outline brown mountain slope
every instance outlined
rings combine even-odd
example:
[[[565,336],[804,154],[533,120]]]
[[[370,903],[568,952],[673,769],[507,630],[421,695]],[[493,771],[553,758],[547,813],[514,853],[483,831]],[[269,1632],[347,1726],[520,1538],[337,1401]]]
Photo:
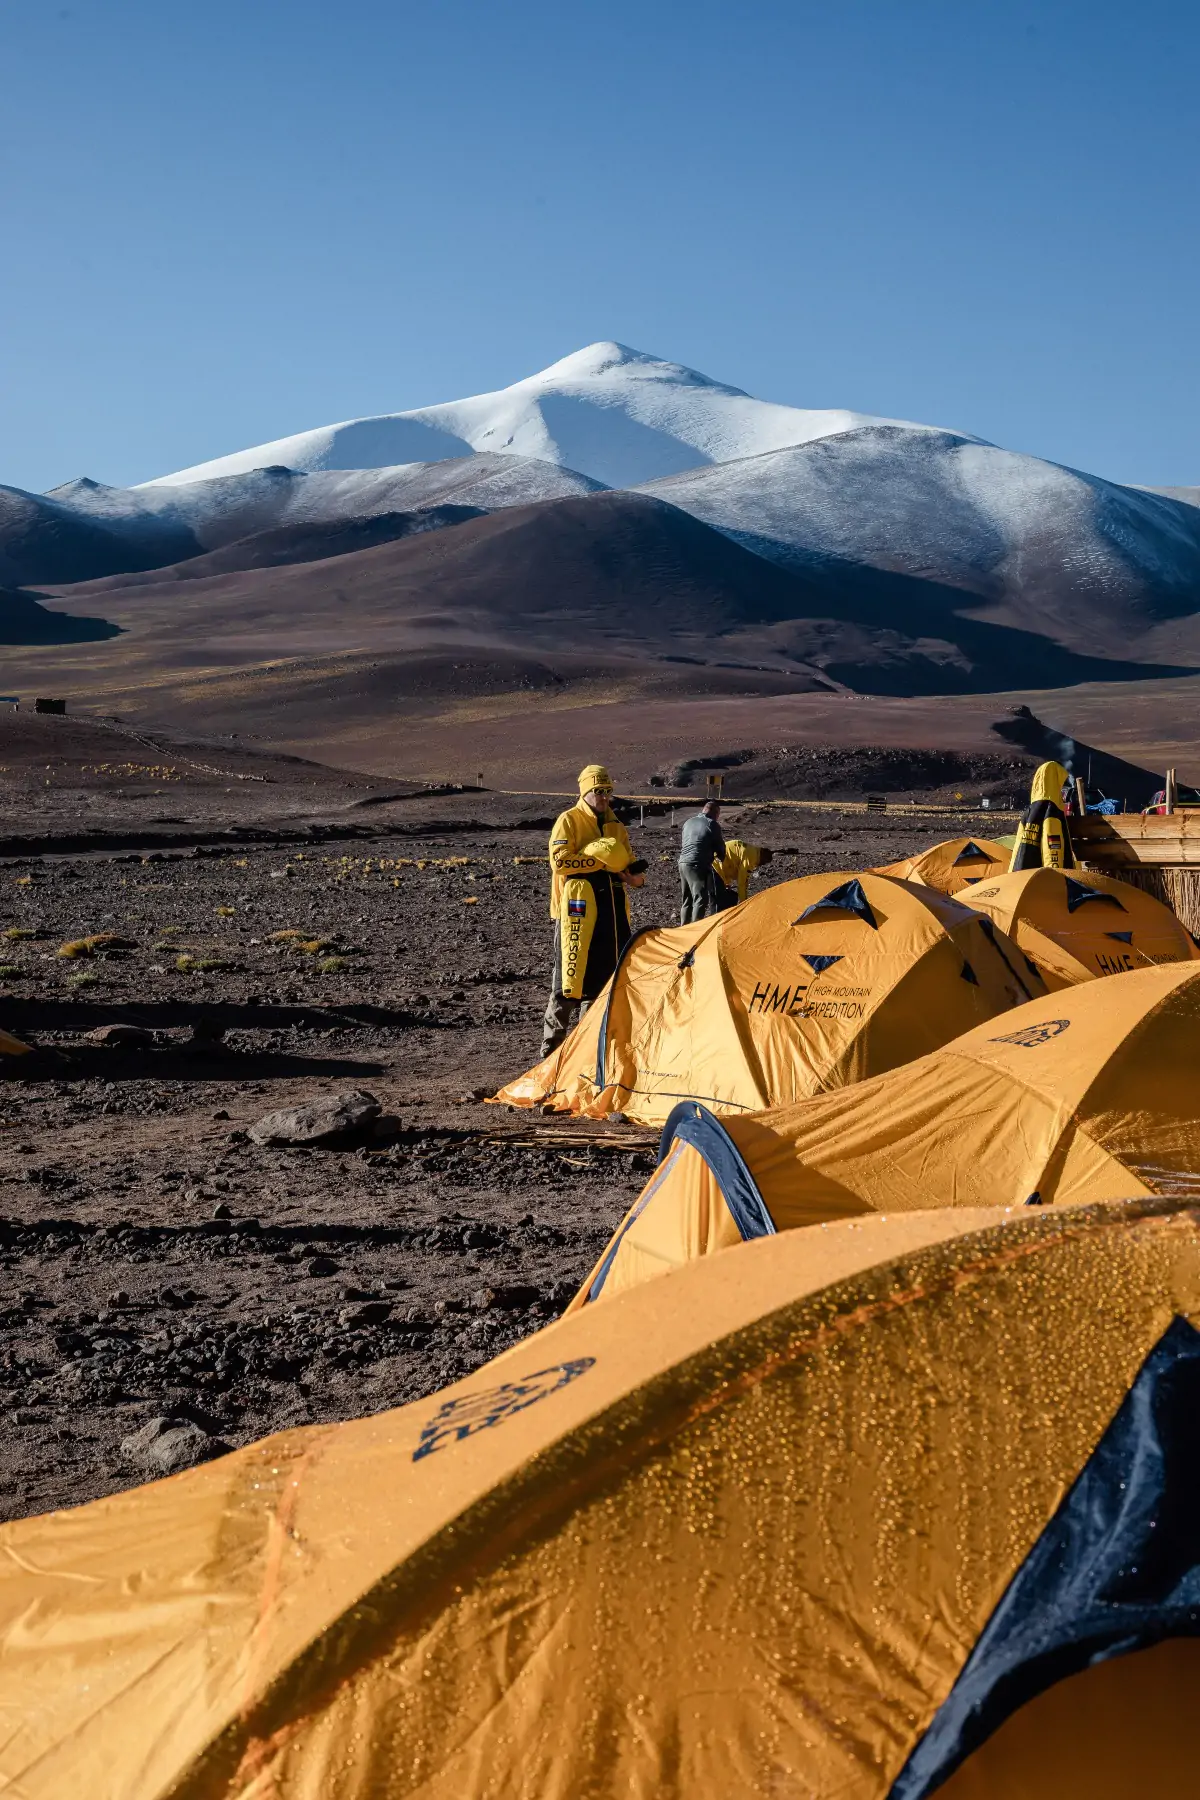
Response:
[[[795,675],[821,670],[836,683],[878,693],[978,692],[1010,688],[1036,672],[1041,685],[1154,674],[1136,665],[1072,655],[1031,634],[957,616],[961,593],[909,577],[872,570],[799,573],[767,562],[684,512],[648,495],[606,492],[514,508],[317,562],[233,572],[180,582],[170,570],[158,581],[104,585],[105,613],[127,631],[142,663],[244,664],[258,657],[484,645],[500,648],[772,669]],[[58,593],[63,611],[85,602],[83,589]]]

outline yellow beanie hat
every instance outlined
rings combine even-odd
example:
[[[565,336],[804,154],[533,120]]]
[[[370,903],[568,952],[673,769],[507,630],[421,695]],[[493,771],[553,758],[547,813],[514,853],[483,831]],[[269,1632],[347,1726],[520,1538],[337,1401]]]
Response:
[[[606,788],[612,791],[613,783],[607,768],[598,764],[591,764],[581,770],[578,779],[580,797],[596,788]]]

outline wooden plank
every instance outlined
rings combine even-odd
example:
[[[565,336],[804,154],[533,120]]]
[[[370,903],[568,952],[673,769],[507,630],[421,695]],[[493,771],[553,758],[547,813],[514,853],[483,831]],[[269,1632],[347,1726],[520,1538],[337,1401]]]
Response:
[[[1200,865],[1200,808],[1179,808],[1171,815],[1116,814],[1106,817],[1094,815],[1071,821],[1072,842],[1083,859],[1101,866],[1141,865],[1155,867],[1184,867]]]

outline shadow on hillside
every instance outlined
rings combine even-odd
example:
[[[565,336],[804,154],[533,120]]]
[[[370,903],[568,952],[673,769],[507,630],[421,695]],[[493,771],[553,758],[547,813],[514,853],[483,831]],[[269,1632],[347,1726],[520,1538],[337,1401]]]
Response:
[[[0,645],[12,647],[31,647],[107,640],[122,634],[122,628],[106,620],[49,611],[32,595],[11,590],[0,590]]]

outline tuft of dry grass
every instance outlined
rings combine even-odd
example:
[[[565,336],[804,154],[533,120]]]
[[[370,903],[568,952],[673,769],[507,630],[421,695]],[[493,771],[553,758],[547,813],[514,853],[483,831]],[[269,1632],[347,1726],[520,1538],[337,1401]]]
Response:
[[[98,977],[93,971],[79,971],[69,976],[67,985],[74,989],[92,986],[98,983]]]
[[[18,965],[6,964],[0,964],[0,978],[9,978],[21,975],[23,971]]]
[[[61,945],[56,953],[59,958],[68,959],[86,958],[110,950],[127,950],[137,948],[136,942],[115,933],[99,933],[88,937],[68,941]]]
[[[11,941],[23,941],[36,939],[39,934],[35,929],[13,926],[4,930],[3,937]]]
[[[344,969],[345,965],[344,959],[338,956],[331,956],[322,960],[318,966],[320,972],[328,974],[337,973]]]
[[[267,941],[274,943],[288,943],[305,938],[304,932],[296,928],[285,928],[269,934]]]
[[[215,909],[217,917],[231,917],[236,916],[236,908],[226,905],[220,905]]]

